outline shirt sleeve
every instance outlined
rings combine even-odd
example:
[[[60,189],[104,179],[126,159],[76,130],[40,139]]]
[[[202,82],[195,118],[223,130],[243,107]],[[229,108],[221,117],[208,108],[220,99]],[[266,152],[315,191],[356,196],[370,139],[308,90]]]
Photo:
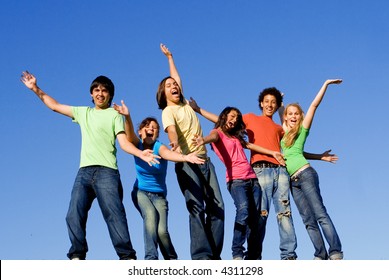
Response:
[[[166,128],[172,125],[175,125],[175,121],[174,116],[171,110],[167,107],[162,111],[162,122],[164,130],[166,130]]]

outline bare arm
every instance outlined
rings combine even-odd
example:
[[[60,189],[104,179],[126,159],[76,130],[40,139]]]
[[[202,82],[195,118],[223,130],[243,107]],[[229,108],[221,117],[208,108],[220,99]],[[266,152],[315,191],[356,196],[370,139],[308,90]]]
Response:
[[[122,150],[130,154],[138,157],[149,164],[150,166],[153,164],[157,164],[160,162],[156,159],[161,157],[160,156],[154,155],[152,150],[148,149],[144,150],[143,151],[139,149],[132,143],[128,141],[126,134],[122,132],[117,135],[117,139]]]
[[[170,140],[169,146],[171,146],[173,151],[175,151],[179,153],[182,153],[180,146],[178,144],[178,135],[176,129],[174,125],[171,125],[166,128],[166,133],[167,131],[169,142]]]
[[[176,81],[180,88],[182,93],[183,93],[182,82],[175,64],[172,53],[169,50],[164,44],[160,44],[160,48],[162,52],[168,59],[170,74],[171,77]]]
[[[198,135],[194,135],[193,139],[192,140],[196,145],[197,146],[204,145],[210,143],[217,142],[219,139],[219,135],[217,131],[216,130],[212,130],[208,136],[202,137]]]
[[[191,97],[190,96],[190,100],[187,100],[187,103],[191,106],[193,110],[201,115],[210,121],[214,123],[216,123],[218,120],[218,116],[199,107],[196,101]]]
[[[125,117],[125,132],[128,140],[136,146],[137,146],[140,140],[135,131],[134,128],[130,113],[127,106],[125,104],[123,100],[121,100],[121,104],[123,104],[120,106],[114,103],[113,106],[115,110]]]
[[[202,164],[206,161],[205,160],[198,157],[196,153],[191,153],[187,155],[184,155],[172,150],[169,150],[165,145],[161,145],[160,150],[159,148],[159,153],[163,159],[164,159],[176,162],[189,162],[197,164]]]
[[[336,163],[338,159],[338,156],[335,154],[330,154],[331,150],[328,150],[320,154],[316,154],[305,152],[304,153],[304,157],[309,160],[319,160],[326,161],[332,163]]]
[[[38,87],[36,77],[27,71],[23,72],[21,77],[21,81],[26,87],[34,92],[38,97],[47,107],[55,112],[62,114],[71,118],[73,118],[73,114],[70,106],[58,103],[55,99],[48,95]]]
[[[247,143],[246,148],[256,152],[274,157],[280,164],[280,165],[285,165],[285,161],[283,156],[280,152],[276,151],[273,151],[251,143]]]
[[[343,81],[340,79],[333,79],[331,80],[326,80],[319,91],[314,99],[311,104],[303,121],[303,127],[309,129],[311,126],[316,110],[320,104],[326,92],[328,85],[333,84],[339,84]]]
[[[278,109],[278,113],[280,118],[280,123],[283,124],[284,122],[284,114],[285,108],[284,103],[282,100],[281,105]],[[285,94],[281,93],[282,98],[285,96],[283,95]]]

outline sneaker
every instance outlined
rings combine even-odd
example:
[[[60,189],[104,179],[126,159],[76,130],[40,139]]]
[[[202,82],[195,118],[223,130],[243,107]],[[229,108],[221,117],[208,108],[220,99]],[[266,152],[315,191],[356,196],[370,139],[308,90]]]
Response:
[[[80,258],[78,257],[72,257],[71,260],[80,260]]]
[[[240,256],[235,256],[234,255],[233,260],[242,260],[244,259]]]
[[[332,255],[328,258],[331,260],[342,260],[343,258],[343,253],[336,253]]]

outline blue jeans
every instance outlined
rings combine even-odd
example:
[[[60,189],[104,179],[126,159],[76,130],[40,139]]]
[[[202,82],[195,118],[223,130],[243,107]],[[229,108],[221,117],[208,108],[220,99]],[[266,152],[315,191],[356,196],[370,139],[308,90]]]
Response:
[[[236,208],[236,212],[233,236],[232,249],[232,254],[233,258],[239,258],[251,260],[257,260],[261,259],[263,237],[259,236],[262,232],[261,227],[263,226],[260,222],[262,191],[257,179],[240,180],[239,179],[228,182],[227,187],[232,197]],[[246,241],[247,237],[247,252],[245,252],[244,244]]]
[[[145,260],[158,260],[158,245],[165,260],[177,259],[177,254],[171,241],[170,235],[168,231],[168,202],[165,197],[164,194],[156,193],[140,190],[135,186],[132,192],[132,199],[135,206],[141,214],[143,221]]]
[[[108,228],[112,243],[120,259],[136,259],[136,253],[132,246],[128,229],[125,209],[122,202],[123,196],[123,190],[118,169],[117,170],[101,166],[90,166],[80,168],[76,177],[72,191],[69,207],[66,219],[70,240],[72,245],[67,255],[69,259],[76,258],[85,259],[88,248],[86,237],[86,226],[88,214],[95,197],[97,200]]]
[[[208,259],[219,259],[223,248],[224,232],[224,204],[215,171],[214,166],[209,159],[203,164],[194,164],[185,162],[175,163],[175,170],[180,188],[185,198],[187,210],[189,211],[189,216],[191,248],[191,256],[193,260]]]
[[[318,173],[311,167],[308,167],[299,174],[291,181],[292,191],[292,195],[299,211],[310,238],[314,246],[315,250],[314,256],[324,260],[330,258],[330,259],[343,258],[343,256],[340,239],[323,203],[323,200],[320,193]],[[320,227],[329,245],[328,255],[321,232]]]
[[[280,241],[280,259],[297,258],[295,251],[297,247],[297,240],[291,213],[290,199],[289,192],[290,188],[289,175],[285,167],[279,166],[281,167],[255,167],[253,168],[257,176],[260,185],[262,189],[262,214],[261,219],[264,224],[263,231],[263,238],[265,235],[265,230],[271,204],[272,199],[273,201],[274,207],[277,218]]]

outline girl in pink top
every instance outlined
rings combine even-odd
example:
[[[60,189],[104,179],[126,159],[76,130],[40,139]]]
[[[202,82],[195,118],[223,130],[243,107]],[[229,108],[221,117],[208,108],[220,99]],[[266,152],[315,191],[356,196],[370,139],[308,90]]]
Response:
[[[232,251],[232,256],[234,260],[240,260],[245,259],[252,260],[261,259],[262,248],[261,235],[263,233],[260,218],[261,202],[262,192],[256,176],[244,152],[244,148],[254,149],[261,152],[278,158],[283,157],[280,153],[262,148],[246,142],[246,131],[241,112],[237,108],[231,107],[226,107],[221,113],[218,118],[214,115],[198,107],[196,111],[208,119],[215,122],[215,127],[208,136],[202,137],[195,135],[193,141],[198,145],[204,145],[210,142],[213,149],[217,155],[226,167],[226,178],[227,186],[236,207],[236,214],[233,234]],[[244,244],[247,240],[247,251],[245,251]]]

